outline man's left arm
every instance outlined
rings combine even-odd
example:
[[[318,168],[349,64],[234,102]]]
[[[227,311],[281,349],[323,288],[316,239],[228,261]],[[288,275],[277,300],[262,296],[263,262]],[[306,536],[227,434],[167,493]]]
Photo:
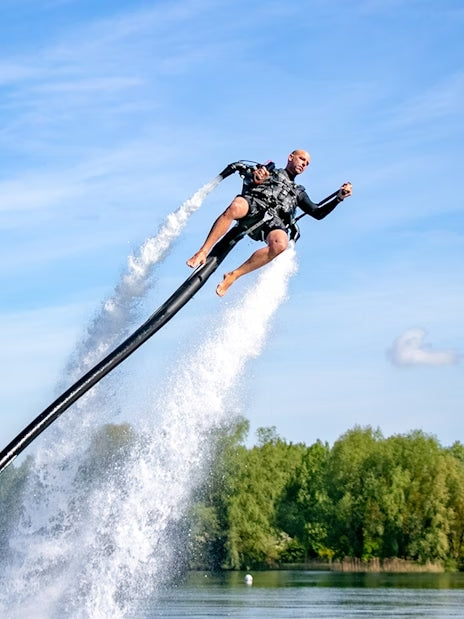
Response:
[[[298,205],[305,213],[318,220],[321,220],[331,213],[341,201],[352,195],[352,184],[348,182],[342,185],[334,198],[325,204],[321,206],[313,202],[305,191],[301,193],[298,201]]]

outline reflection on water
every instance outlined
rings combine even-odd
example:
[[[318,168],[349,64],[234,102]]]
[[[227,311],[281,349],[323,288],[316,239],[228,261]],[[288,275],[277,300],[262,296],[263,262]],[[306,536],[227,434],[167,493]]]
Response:
[[[253,573],[253,586],[247,586],[244,582],[245,573],[237,572],[215,575],[199,572],[189,574],[185,582],[165,591],[164,595],[144,605],[136,617],[141,618],[163,617],[204,619],[214,617],[230,617],[280,619],[329,619],[369,618],[382,619],[422,617],[441,619],[464,617],[464,574],[380,574],[341,573],[317,571],[268,571]]]

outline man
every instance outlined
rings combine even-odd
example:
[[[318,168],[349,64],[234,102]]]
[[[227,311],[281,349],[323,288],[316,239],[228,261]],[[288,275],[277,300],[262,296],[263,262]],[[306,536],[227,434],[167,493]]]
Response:
[[[245,177],[242,193],[236,197],[214,223],[204,243],[198,251],[187,261],[187,265],[193,268],[205,263],[208,253],[215,244],[227,231],[234,220],[255,219],[265,218],[257,233],[250,233],[251,238],[265,241],[267,246],[256,251],[239,267],[224,275],[224,279],[216,288],[217,296],[223,296],[236,279],[265,265],[286,249],[288,245],[289,231],[293,223],[297,207],[301,208],[305,213],[318,220],[324,219],[342,200],[352,195],[352,183],[344,183],[332,200],[320,207],[309,198],[303,186],[297,185],[294,181],[297,175],[302,173],[310,164],[310,155],[304,150],[295,150],[289,155],[285,168],[270,171],[264,166],[255,168],[251,177]]]

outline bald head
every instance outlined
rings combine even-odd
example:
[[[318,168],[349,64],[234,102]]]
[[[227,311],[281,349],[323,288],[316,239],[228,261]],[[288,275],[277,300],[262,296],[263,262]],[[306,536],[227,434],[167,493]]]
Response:
[[[296,155],[300,155],[310,159],[310,155],[309,154],[306,150],[301,149],[297,149],[293,151],[292,151],[291,155],[296,156]]]
[[[293,151],[289,155],[286,167],[287,172],[292,179],[302,172],[306,169],[310,162],[310,156],[308,152],[304,150],[298,149]]]

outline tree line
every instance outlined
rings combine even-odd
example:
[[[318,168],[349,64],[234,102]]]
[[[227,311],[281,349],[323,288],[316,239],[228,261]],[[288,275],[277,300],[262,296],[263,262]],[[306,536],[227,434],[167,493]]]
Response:
[[[278,436],[274,428],[259,428],[256,443],[252,448],[245,445],[248,429],[247,420],[240,419],[230,427],[215,431],[210,441],[214,447],[209,474],[202,486],[196,489],[184,521],[174,526],[186,565],[193,569],[247,569],[305,563],[314,560],[328,562],[349,558],[364,561],[397,558],[415,562],[440,564],[447,569],[464,569],[464,446],[459,442],[444,448],[436,438],[418,430],[385,438],[381,432],[370,427],[354,427],[338,438],[333,445],[319,441],[311,445],[289,443]],[[123,459],[137,442],[136,434],[128,424],[110,425],[99,430],[89,450],[89,459],[80,474],[83,484],[89,484],[114,470],[120,470]],[[0,542],[5,548],[9,531],[20,516],[21,498],[31,461],[29,458],[19,467],[10,465],[0,478]]]
[[[443,448],[437,439],[420,431],[385,438],[378,429],[355,427],[344,434],[331,446],[318,440],[310,446],[289,443],[277,436],[274,428],[259,429],[257,445],[247,449],[241,442],[247,429],[245,422],[237,433],[223,437],[210,478],[198,494],[192,509],[191,563],[200,566],[206,563],[215,568],[242,569],[308,562],[312,560],[329,561],[349,558],[364,561],[397,558],[420,563],[436,563],[447,569],[464,569],[464,446],[457,442],[450,448]]]

